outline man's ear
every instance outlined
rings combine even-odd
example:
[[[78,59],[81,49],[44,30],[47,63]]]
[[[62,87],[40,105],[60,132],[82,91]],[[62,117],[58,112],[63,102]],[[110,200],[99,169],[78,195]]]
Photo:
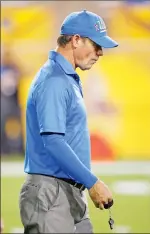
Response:
[[[83,44],[82,39],[79,34],[74,34],[76,35],[72,36],[72,44],[74,48],[78,48],[79,47]]]

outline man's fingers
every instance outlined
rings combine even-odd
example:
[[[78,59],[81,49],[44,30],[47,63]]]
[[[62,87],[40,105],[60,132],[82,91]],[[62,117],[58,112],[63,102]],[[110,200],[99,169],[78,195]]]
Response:
[[[107,202],[109,203],[105,203],[104,206],[105,209],[109,209],[113,204],[114,203],[112,199]]]
[[[103,203],[99,203],[99,207],[102,211],[104,208],[104,207]]]
[[[98,202],[94,202],[95,207],[98,208],[99,208],[99,203]]]
[[[112,198],[108,198],[108,202],[112,202],[113,198],[111,197]]]

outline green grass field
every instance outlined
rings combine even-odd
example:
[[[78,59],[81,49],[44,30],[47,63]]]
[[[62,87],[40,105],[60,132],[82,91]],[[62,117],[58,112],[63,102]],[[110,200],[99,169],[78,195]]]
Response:
[[[150,181],[150,177],[147,175],[129,175],[125,176],[102,176],[101,179],[107,183],[113,191],[115,203],[112,209],[113,218],[115,219],[115,226],[113,231],[110,231],[108,224],[108,220],[109,214],[107,210],[103,211],[96,209],[91,201],[89,199],[89,205],[90,215],[94,228],[95,233],[108,233],[112,232],[117,233],[150,233],[150,194],[140,195],[125,195],[120,194],[114,191],[114,185],[113,187],[114,182],[123,180],[130,181]],[[4,233],[12,233],[14,228],[22,228],[19,215],[18,203],[18,199],[20,188],[24,180],[24,177],[2,177],[1,182],[1,208],[2,216],[4,220],[5,230],[4,228]]]

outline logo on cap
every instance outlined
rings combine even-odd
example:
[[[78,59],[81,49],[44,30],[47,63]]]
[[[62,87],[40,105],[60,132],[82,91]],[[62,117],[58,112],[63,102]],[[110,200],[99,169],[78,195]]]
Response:
[[[104,23],[103,19],[99,19],[101,20],[97,21],[95,25],[94,24],[96,31],[105,31],[106,29],[105,23]]]

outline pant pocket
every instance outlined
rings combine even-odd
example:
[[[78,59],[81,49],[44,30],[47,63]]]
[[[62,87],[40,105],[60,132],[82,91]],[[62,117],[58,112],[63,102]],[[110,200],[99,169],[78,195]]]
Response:
[[[71,211],[74,218],[75,222],[76,223],[80,222],[83,218],[86,212],[86,206],[85,202],[81,193],[78,189],[74,188],[72,188],[72,199],[70,207],[71,205]]]
[[[25,225],[25,226],[30,224],[31,220],[34,215],[36,209],[37,201],[37,197],[40,187],[39,185],[31,184],[27,184],[25,183],[22,188],[20,194],[19,200],[20,214],[23,225]]]
[[[39,191],[38,196],[38,209],[42,211],[49,211],[56,205],[58,205],[59,192],[60,192],[59,188],[59,184],[58,184],[57,180],[54,179],[52,182],[53,183],[43,183]]]

